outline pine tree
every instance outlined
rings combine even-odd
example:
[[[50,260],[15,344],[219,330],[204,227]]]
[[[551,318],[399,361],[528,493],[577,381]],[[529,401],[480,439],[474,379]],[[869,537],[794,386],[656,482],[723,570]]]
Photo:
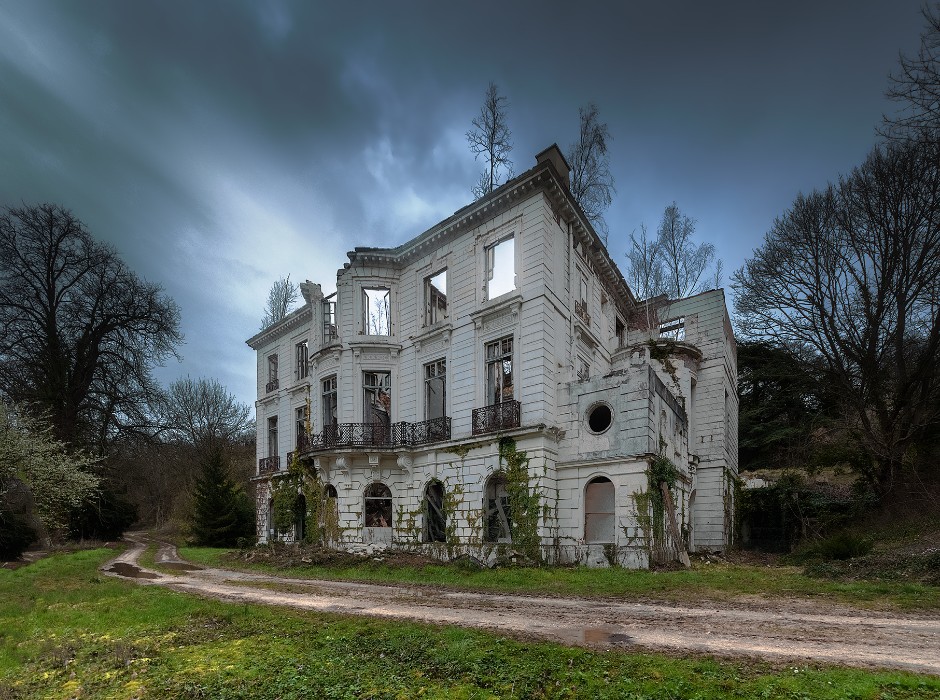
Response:
[[[215,448],[208,453],[202,466],[202,472],[195,485],[194,503],[193,535],[195,543],[204,546],[225,547],[236,546],[238,538],[251,537],[254,533],[254,514],[250,498],[230,477],[221,449]]]

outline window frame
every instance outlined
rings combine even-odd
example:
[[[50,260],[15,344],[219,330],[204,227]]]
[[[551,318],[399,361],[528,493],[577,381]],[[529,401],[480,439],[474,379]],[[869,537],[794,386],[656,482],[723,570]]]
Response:
[[[324,430],[331,425],[338,425],[338,374],[332,374],[321,379],[321,414],[322,426]]]
[[[307,378],[309,371],[308,361],[309,359],[309,348],[308,341],[305,339],[295,343],[295,380],[301,380]]]
[[[441,358],[424,364],[424,395],[425,399],[424,414],[424,419],[427,421],[445,417],[448,415],[447,410],[447,377],[446,358]],[[441,386],[441,396],[439,400],[440,406],[440,415],[432,415],[430,410],[432,403],[431,399],[432,385],[435,382],[439,382]]]
[[[447,273],[448,269],[445,267],[424,278],[424,288],[425,326],[431,326],[444,321],[449,317],[447,290]],[[443,290],[439,289],[434,285],[434,281],[443,275]]]
[[[584,494],[584,540],[586,544],[614,544],[616,540],[616,487],[611,479],[603,474],[592,477],[585,485]],[[608,498],[611,510],[589,509],[589,491],[592,485],[605,485],[609,485],[610,491],[609,497],[604,496],[605,506]],[[603,534],[610,536],[605,539],[589,539],[589,534],[599,529],[598,527],[590,528],[589,521],[592,517],[599,521],[601,517],[610,518]]]
[[[487,406],[501,404],[505,402],[515,400],[514,381],[515,368],[513,363],[514,359],[515,340],[513,335],[509,335],[484,343],[484,366],[485,384],[484,389],[486,393],[485,402]],[[490,358],[490,348],[497,345],[497,352]],[[500,367],[495,377],[491,373],[491,367],[495,368],[496,366]],[[508,375],[510,382],[508,386],[508,395],[505,380]],[[507,360],[509,364],[509,372],[505,372]],[[508,341],[509,351],[505,351],[505,345]],[[494,381],[497,377],[499,381]]]
[[[484,251],[484,300],[489,301],[511,293],[519,289],[516,280],[516,262],[515,233],[511,233],[485,246]],[[511,262],[511,277],[508,289],[497,288],[493,294],[493,282],[497,277],[497,250],[506,244],[510,244],[510,252],[500,257],[500,262],[508,257]]]
[[[374,337],[392,337],[391,291],[391,287],[383,285],[363,285],[361,289],[362,309],[362,335]],[[384,328],[380,317],[377,325],[373,325],[371,312],[373,300],[370,292],[384,292],[384,312],[379,308],[378,313],[384,313]],[[382,303],[377,297],[376,301],[380,304]],[[379,332],[371,332],[374,330]]]
[[[274,415],[267,418],[268,457],[276,457],[278,454],[278,416]]]
[[[393,526],[393,498],[391,490],[388,485],[380,481],[376,481],[367,485],[363,492],[363,523],[365,527],[372,528],[387,528],[391,529]],[[375,510],[379,508],[383,511],[377,515],[386,520],[387,524],[370,524],[369,518],[376,515]],[[385,492],[380,495],[369,495],[373,491],[378,492],[380,487]],[[385,504],[379,505],[378,501],[387,501],[387,507]],[[388,518],[384,518],[387,512]]]

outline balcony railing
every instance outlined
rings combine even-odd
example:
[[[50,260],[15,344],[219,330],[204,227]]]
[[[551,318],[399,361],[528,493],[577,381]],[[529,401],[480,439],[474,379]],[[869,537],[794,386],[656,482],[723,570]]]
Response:
[[[279,471],[280,467],[280,461],[279,456],[272,456],[268,457],[263,457],[259,459],[259,463],[258,472],[260,476],[267,473]]]
[[[399,422],[389,426],[373,423],[345,423],[326,426],[323,433],[306,436],[298,440],[298,450],[309,452],[341,448],[382,448],[391,449],[401,447],[409,447],[448,440],[451,436],[451,420],[449,416],[418,423]]]
[[[278,389],[279,387],[279,382],[277,377],[266,384],[266,393],[269,393]]]
[[[575,312],[584,322],[587,326],[591,326],[591,317],[588,309],[588,305],[587,301],[579,301],[581,300],[575,302],[574,308]]]
[[[519,401],[512,400],[472,410],[472,434],[476,435],[489,433],[520,427],[521,405]]]

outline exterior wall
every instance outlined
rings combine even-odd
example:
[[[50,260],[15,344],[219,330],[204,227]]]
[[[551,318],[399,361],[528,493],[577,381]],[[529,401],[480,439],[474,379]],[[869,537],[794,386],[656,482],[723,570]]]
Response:
[[[579,221],[563,190],[552,184],[553,171],[543,163],[492,195],[396,249],[357,249],[337,275],[335,338],[324,333],[324,299],[318,284],[303,284],[305,306],[248,341],[258,356],[258,541],[270,539],[269,511],[271,479],[288,468],[288,453],[298,452],[309,471],[336,488],[342,546],[375,544],[424,547],[448,558],[463,553],[488,559],[506,547],[483,542],[486,481],[500,470],[500,437],[511,437],[528,458],[530,485],[541,492],[544,511],[538,526],[545,558],[598,565],[647,566],[655,544],[644,521],[649,464],[660,454],[670,458],[679,470],[675,507],[679,527],[697,548],[718,548],[728,545],[726,509],[731,476],[737,475],[737,410],[734,342],[720,290],[658,306],[659,319],[683,317],[685,338],[664,361],[654,351],[659,331],[616,334],[617,322],[627,327],[634,300],[596,236]],[[390,423],[425,421],[425,364],[443,359],[447,363],[445,414],[451,418],[451,438],[427,445],[329,448],[298,444],[295,410],[309,406],[309,432],[318,437],[324,433],[322,382],[337,376],[337,423],[364,424],[363,372],[390,372]],[[521,403],[519,426],[474,436],[472,412],[487,405],[485,344],[509,336],[513,341],[513,399]],[[453,507],[447,545],[422,545],[424,494],[431,481],[441,481]],[[586,542],[587,487],[595,478],[612,483],[614,528],[609,542]],[[486,249],[509,236],[514,240],[515,289],[495,298],[486,298]],[[378,481],[391,490],[393,507],[391,530],[364,526],[364,491]],[[389,335],[369,335],[363,314],[363,288],[389,289]],[[447,316],[428,327],[425,320],[425,279],[446,269]],[[610,427],[594,431],[587,424],[592,408],[601,404],[611,408]],[[294,361],[296,344],[308,341],[309,376],[299,377]],[[278,387],[268,387],[267,356],[278,354]],[[278,417],[277,449],[268,444],[267,420]],[[276,467],[265,459],[274,450],[280,459]]]

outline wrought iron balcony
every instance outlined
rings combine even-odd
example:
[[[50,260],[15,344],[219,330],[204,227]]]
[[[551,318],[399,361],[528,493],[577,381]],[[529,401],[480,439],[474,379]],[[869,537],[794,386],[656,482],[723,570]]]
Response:
[[[472,434],[476,435],[490,433],[520,427],[521,407],[520,401],[511,400],[472,410]]]
[[[269,393],[278,389],[279,387],[279,380],[276,378],[266,383],[266,393]]]
[[[298,450],[302,452],[310,452],[342,448],[371,448],[392,449],[400,447],[409,447],[448,440],[451,436],[451,417],[444,417],[418,423],[400,422],[389,426],[373,423],[344,423],[326,426],[323,433],[298,438]]]
[[[260,476],[267,473],[279,471],[280,467],[280,460],[279,456],[272,456],[268,457],[263,457],[259,459],[259,463],[258,472]]]

